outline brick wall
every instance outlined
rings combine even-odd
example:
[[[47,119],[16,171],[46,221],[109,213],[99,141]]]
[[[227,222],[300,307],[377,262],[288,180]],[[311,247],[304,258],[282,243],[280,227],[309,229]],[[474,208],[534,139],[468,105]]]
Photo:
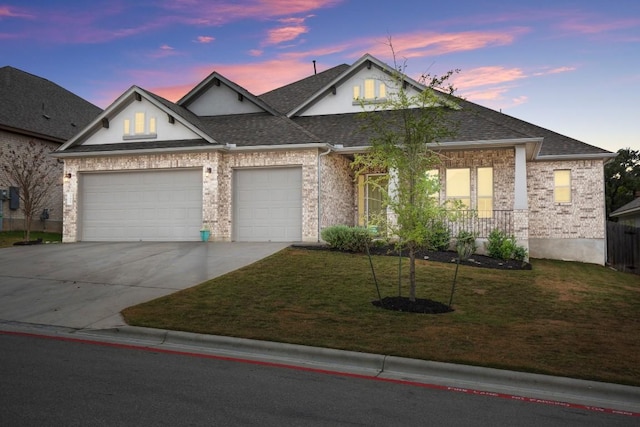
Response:
[[[527,163],[527,172],[530,234],[530,238],[595,239],[604,239],[605,235],[603,160],[584,160],[582,161],[544,162]],[[568,203],[554,203],[554,170],[567,169],[571,170],[571,187],[572,201]]]
[[[300,166],[302,170],[303,202],[302,211],[302,240],[307,241],[316,241],[318,236],[317,171],[317,149],[292,151],[250,152],[225,153],[217,151],[201,153],[167,154],[80,158],[65,158],[65,173],[71,173],[72,178],[64,184],[64,220],[63,241],[68,242],[78,241],[78,174],[83,172],[129,170],[137,170],[181,168],[192,168],[197,167],[203,169],[203,222],[211,231],[212,239],[224,241],[232,240],[233,202],[232,184],[233,170],[237,168],[290,166]],[[211,168],[211,173],[206,172],[207,168]]]
[[[50,178],[56,182],[42,208],[49,209],[49,219],[45,222],[40,221],[39,216],[32,221],[32,230],[41,230],[46,228],[47,231],[60,232],[62,229],[62,220],[63,216],[62,207],[62,177],[63,165],[51,157],[46,166],[50,169]],[[0,165],[5,165],[7,161],[4,154],[1,154],[6,150],[15,149],[21,151],[25,151],[28,147],[27,142],[33,140],[46,146],[52,151],[58,148],[59,144],[40,139],[0,130]],[[2,230],[24,230],[24,215],[21,209],[15,211],[9,210],[9,200],[2,202]],[[0,166],[0,189],[8,190],[13,184]],[[22,200],[20,204],[22,207]]]

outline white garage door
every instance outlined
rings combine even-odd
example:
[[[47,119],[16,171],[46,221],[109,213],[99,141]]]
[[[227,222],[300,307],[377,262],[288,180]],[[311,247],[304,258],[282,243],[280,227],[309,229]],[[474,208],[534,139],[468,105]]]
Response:
[[[80,202],[81,240],[86,241],[194,241],[200,239],[200,230],[202,223],[202,172],[198,170],[168,170],[164,171],[146,171],[82,174]]]
[[[270,168],[266,169],[243,169],[234,171],[234,225],[234,240],[239,241],[274,241],[287,242],[300,241],[302,237],[302,175],[301,168]]]

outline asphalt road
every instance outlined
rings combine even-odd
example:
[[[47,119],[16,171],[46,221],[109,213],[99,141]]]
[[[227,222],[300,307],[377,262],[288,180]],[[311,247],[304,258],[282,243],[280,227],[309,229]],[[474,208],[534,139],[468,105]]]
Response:
[[[527,426],[637,426],[638,419],[633,417],[429,389],[413,385],[230,361],[195,355],[165,353],[126,345],[112,345],[0,333],[0,424],[4,426],[39,426],[166,425],[283,426],[287,425],[326,426],[356,425],[381,426],[401,425],[492,426],[510,425]]]

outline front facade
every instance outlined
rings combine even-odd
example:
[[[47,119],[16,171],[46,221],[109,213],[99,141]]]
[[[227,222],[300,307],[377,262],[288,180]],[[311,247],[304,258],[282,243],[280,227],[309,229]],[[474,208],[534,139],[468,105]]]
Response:
[[[132,87],[54,154],[64,160],[63,241],[80,241],[199,240],[201,228],[209,229],[213,241],[319,241],[322,228],[337,224],[366,225],[368,214],[377,208],[375,193],[356,179],[351,166],[354,154],[366,152],[370,137],[361,131],[361,104],[372,106],[393,92],[388,76],[393,69],[367,54],[351,66],[341,65],[257,97],[215,72],[175,104],[137,87]],[[482,235],[497,227],[505,229],[530,250],[531,256],[604,263],[604,196],[603,163],[614,154],[461,100],[450,113],[460,124],[456,137],[433,145],[444,160],[435,173],[441,182],[440,202],[452,198],[463,200],[471,213],[469,225]],[[404,82],[409,93],[427,89],[407,77]]]

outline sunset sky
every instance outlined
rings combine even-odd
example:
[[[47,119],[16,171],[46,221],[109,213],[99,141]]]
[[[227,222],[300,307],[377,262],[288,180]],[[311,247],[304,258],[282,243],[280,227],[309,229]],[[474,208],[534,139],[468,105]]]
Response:
[[[389,45],[390,38],[399,62],[406,64],[406,72],[415,79],[425,72],[440,74],[452,69],[461,69],[454,81],[458,96],[613,152],[621,148],[640,149],[640,0],[552,0],[521,1],[463,0],[440,2],[426,0],[396,1],[358,0],[185,0],[125,1],[0,0],[0,66],[9,65],[53,81],[104,109],[133,84],[175,101],[214,70],[257,95],[313,74],[313,59],[319,72],[343,63],[351,64],[367,52],[388,63],[393,62]]]

